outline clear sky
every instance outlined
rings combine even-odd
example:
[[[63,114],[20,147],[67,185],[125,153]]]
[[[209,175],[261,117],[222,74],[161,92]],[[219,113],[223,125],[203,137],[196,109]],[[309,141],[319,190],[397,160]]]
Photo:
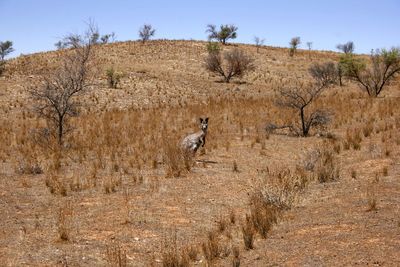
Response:
[[[98,26],[101,33],[115,32],[119,41],[136,40],[139,27],[145,23],[150,23],[157,29],[155,38],[207,40],[205,30],[207,24],[234,24],[239,27],[238,37],[234,42],[252,43],[255,35],[265,39],[266,45],[287,47],[291,37],[300,36],[302,41],[301,47],[305,49],[307,41],[313,41],[313,49],[334,50],[336,45],[350,40],[354,42],[357,53],[369,53],[371,49],[396,46],[400,46],[400,0],[283,0],[270,1],[266,0],[209,0],[201,1],[179,0],[130,0],[0,0],[0,41],[12,40],[16,51],[11,56],[55,49],[54,44],[65,34],[82,32],[86,27],[85,22],[92,18]]]

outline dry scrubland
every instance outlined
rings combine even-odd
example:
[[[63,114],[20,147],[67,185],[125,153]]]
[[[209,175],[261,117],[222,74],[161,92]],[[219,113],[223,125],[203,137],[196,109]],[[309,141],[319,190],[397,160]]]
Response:
[[[184,266],[256,266],[297,265],[315,266],[364,265],[400,265],[400,130],[399,82],[388,87],[380,98],[370,99],[356,85],[346,81],[345,86],[329,88],[310,109],[324,107],[334,112],[332,123],[322,131],[314,131],[311,137],[299,138],[283,134],[268,134],[264,127],[270,122],[284,123],[298,118],[290,111],[275,106],[275,91],[295,77],[309,79],[307,70],[311,63],[338,59],[338,53],[300,51],[291,59],[286,49],[263,47],[257,54],[255,46],[237,45],[256,59],[256,71],[241,79],[227,84],[208,74],[202,65],[207,52],[205,42],[185,41],[152,41],[147,43],[129,42],[102,45],[95,48],[97,76],[93,90],[85,97],[86,111],[72,122],[76,129],[67,137],[65,148],[61,152],[52,146],[43,147],[33,140],[33,130],[44,124],[30,112],[31,105],[26,88],[54,66],[61,51],[22,56],[9,61],[5,75],[0,78],[0,214],[0,263],[7,266],[33,265],[38,266],[170,266],[178,260]],[[194,162],[180,158],[176,146],[181,138],[197,129],[198,116],[210,116],[206,147],[198,153]],[[124,74],[118,89],[108,89],[105,72],[110,66]],[[232,49],[233,45],[222,48]]]

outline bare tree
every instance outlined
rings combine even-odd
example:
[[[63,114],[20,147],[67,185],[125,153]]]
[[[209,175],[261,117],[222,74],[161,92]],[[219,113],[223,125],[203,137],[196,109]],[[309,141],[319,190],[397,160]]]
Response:
[[[157,31],[151,26],[153,25],[148,24],[144,24],[139,30],[139,36],[143,43],[144,43],[150,39],[151,37],[155,35],[155,31]]]
[[[355,47],[353,42],[351,41],[346,42],[348,43],[343,44],[339,44],[335,47],[339,50],[346,54],[350,54],[354,52]]]
[[[311,53],[313,42],[310,42],[310,41],[305,44],[307,45],[309,52],[309,58],[311,58]]]
[[[381,93],[385,86],[389,84],[400,72],[400,48],[393,48],[389,50],[383,49],[378,49],[371,52],[370,59],[371,64],[368,68],[363,59],[357,58],[353,54],[349,54],[341,59],[341,65],[343,66],[345,75],[359,84],[359,86],[367,92],[369,96],[376,97]]]
[[[4,66],[5,64],[5,60],[4,60],[6,56],[14,51],[13,46],[12,48],[13,43],[10,41],[3,41],[5,42],[0,42],[0,75],[1,75],[5,68]]]
[[[209,53],[205,60],[205,68],[209,71],[223,77],[225,82],[228,83],[234,77],[242,77],[246,73],[255,69],[254,60],[242,51],[236,48],[223,54],[218,50],[214,52]]]
[[[257,48],[257,54],[259,51],[259,47],[263,45],[264,45],[264,43],[265,39],[261,39],[260,37],[255,36],[254,39],[255,44]]]
[[[301,41],[300,37],[293,37],[289,43],[290,45],[289,54],[292,58],[293,57],[298,47],[301,42]]]
[[[93,35],[96,31],[96,27],[92,24],[88,24],[88,29],[83,36],[77,35],[69,35],[64,38],[63,42],[69,44],[73,49],[64,54],[59,67],[49,75],[42,77],[43,81],[40,86],[36,86],[30,89],[31,96],[35,103],[34,108],[35,112],[41,117],[46,119],[49,128],[48,132],[57,139],[58,143],[62,146],[64,136],[72,129],[69,125],[69,118],[77,116],[82,105],[80,97],[88,90],[90,85],[89,81],[91,77],[90,68],[90,61],[92,57],[94,41]]]
[[[348,41],[347,43],[337,45],[336,48],[341,51],[346,55],[342,56],[341,55],[341,59],[339,62],[337,66],[337,69],[339,81],[339,85],[342,86],[343,86],[344,67],[342,63],[343,59],[344,58],[345,58],[349,55],[353,54],[355,47],[354,43],[352,41]]]
[[[209,24],[207,27],[206,33],[209,33],[208,37],[210,41],[211,40],[216,40],[220,42],[224,45],[226,44],[227,40],[231,39],[235,39],[237,37],[237,33],[238,27],[232,24],[230,25],[220,25],[220,30],[218,31],[215,25]]]
[[[318,98],[325,88],[326,88],[335,81],[335,73],[332,74],[331,63],[327,63],[320,65],[313,65],[309,70],[311,74],[314,78],[314,82],[304,82],[297,80],[290,86],[278,90],[278,97],[277,104],[280,106],[292,109],[299,112],[300,120],[300,127],[292,124],[281,126],[269,125],[269,130],[273,130],[279,128],[288,128],[297,135],[307,137],[311,128],[312,127],[323,126],[330,122],[330,116],[329,112],[319,109],[306,113],[306,108]]]

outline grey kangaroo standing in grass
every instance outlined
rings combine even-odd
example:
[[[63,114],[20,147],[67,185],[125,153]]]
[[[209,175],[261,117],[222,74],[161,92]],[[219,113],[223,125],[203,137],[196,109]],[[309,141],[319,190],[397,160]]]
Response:
[[[194,155],[200,146],[204,147],[207,133],[208,125],[208,121],[208,117],[204,119],[200,117],[200,129],[202,130],[187,136],[182,140],[181,147],[184,151],[188,152]]]

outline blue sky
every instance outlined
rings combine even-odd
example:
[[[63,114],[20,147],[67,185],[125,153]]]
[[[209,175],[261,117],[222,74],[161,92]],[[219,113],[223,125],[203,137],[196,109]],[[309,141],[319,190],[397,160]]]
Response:
[[[400,46],[400,0],[337,0],[333,1],[315,0],[278,0],[274,1],[250,0],[234,1],[216,0],[196,1],[172,0],[168,1],[154,0],[129,1],[124,0],[0,0],[0,41],[12,40],[16,51],[11,56],[55,49],[54,45],[64,34],[82,32],[86,27],[85,22],[90,18],[94,19],[101,33],[115,32],[119,41],[138,39],[137,30],[145,23],[151,23],[157,30],[155,38],[206,40],[206,24],[234,24],[239,27],[238,37],[234,42],[252,43],[255,35],[265,38],[266,45],[287,47],[291,37],[300,36],[302,41],[301,47],[305,49],[307,41],[313,41],[313,49],[328,50],[335,50],[336,44],[353,40],[357,53],[369,53],[371,49],[396,46]]]

